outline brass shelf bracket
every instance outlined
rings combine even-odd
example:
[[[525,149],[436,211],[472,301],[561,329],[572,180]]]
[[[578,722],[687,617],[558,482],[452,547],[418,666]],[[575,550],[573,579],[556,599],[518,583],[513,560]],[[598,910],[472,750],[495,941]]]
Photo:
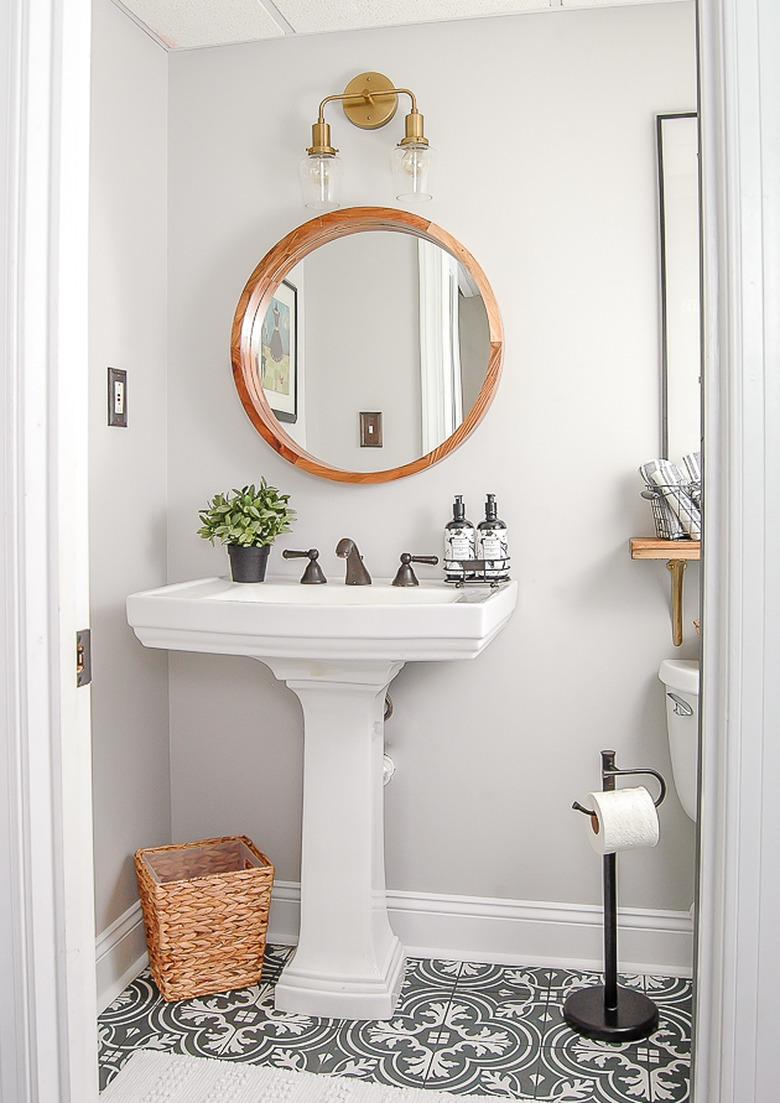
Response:
[[[675,647],[681,646],[683,642],[683,607],[684,577],[687,564],[682,558],[668,561],[666,565],[671,574],[671,601],[672,639]]]
[[[690,540],[672,541],[649,538],[633,538],[630,542],[631,558],[637,560],[664,560],[671,575],[671,606],[672,638],[675,648],[683,644],[683,612],[684,576],[688,561],[698,561],[701,557],[701,545],[699,541]]]

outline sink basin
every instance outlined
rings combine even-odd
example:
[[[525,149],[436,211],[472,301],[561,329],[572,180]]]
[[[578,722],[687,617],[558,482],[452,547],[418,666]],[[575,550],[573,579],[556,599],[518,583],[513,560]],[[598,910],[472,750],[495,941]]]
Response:
[[[368,586],[351,586],[332,584],[303,586],[289,581],[273,581],[255,584],[237,584],[220,578],[218,588],[209,595],[209,599],[235,601],[266,604],[347,606],[360,605],[417,605],[446,604],[458,601],[463,595],[452,587],[445,584],[428,583],[417,587],[396,587],[388,582],[380,581]]]
[[[148,646],[257,657],[290,656],[320,660],[382,658],[402,661],[471,658],[480,653],[507,621],[516,604],[517,586],[513,581],[496,587],[456,588],[442,581],[424,581],[417,587],[395,587],[386,579],[369,586],[348,587],[338,582],[309,586],[285,580],[272,580],[257,584],[239,584],[220,577],[172,585],[130,596],[127,603],[129,621],[141,641]]]
[[[250,656],[266,664],[299,698],[304,716],[304,765],[300,935],[295,955],[285,967],[274,991],[279,1010],[344,1019],[390,1019],[403,981],[404,951],[389,924],[385,891],[383,803],[383,714],[386,689],[406,661],[468,659],[478,655],[506,624],[517,602],[517,583],[458,589],[440,581],[424,581],[418,587],[398,588],[381,579],[370,586],[348,587],[338,581],[307,587],[281,578],[258,584],[236,584],[221,578],[208,578],[131,595],[127,601],[128,621],[145,646],[177,650]]]

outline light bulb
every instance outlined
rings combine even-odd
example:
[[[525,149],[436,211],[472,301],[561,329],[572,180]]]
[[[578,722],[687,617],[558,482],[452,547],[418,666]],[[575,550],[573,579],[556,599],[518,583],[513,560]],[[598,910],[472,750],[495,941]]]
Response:
[[[339,157],[333,154],[312,154],[305,157],[300,163],[300,179],[303,201],[306,207],[318,209],[336,209],[340,204],[339,196],[342,166]]]
[[[397,199],[401,201],[423,201],[432,199],[431,181],[435,153],[430,146],[421,144],[398,145],[391,151],[394,191]]]

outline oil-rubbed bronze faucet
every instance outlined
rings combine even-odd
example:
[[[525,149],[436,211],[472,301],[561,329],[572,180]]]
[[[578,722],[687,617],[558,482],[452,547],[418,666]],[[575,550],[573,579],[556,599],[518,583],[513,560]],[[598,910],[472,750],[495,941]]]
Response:
[[[345,585],[371,585],[372,581],[357,547],[353,540],[349,538],[342,538],[336,546],[336,554],[340,557],[346,559],[346,570]]]

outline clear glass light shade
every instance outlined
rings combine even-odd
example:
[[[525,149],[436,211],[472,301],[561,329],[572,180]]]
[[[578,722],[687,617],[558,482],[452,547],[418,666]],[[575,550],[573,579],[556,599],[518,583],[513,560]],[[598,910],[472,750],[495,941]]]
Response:
[[[341,161],[337,155],[307,155],[300,163],[300,179],[303,201],[306,207],[317,209],[334,209],[340,205],[340,189],[342,170]]]
[[[416,145],[398,146],[391,151],[394,193],[397,199],[402,202],[431,200],[433,194],[431,186],[431,181],[435,158],[434,150],[430,146]]]

